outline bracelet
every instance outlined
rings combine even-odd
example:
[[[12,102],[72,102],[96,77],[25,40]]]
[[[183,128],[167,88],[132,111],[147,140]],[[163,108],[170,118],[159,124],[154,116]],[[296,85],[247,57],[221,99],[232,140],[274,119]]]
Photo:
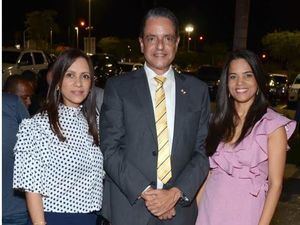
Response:
[[[34,222],[33,225],[44,225],[48,224],[44,221],[39,221],[41,222]]]

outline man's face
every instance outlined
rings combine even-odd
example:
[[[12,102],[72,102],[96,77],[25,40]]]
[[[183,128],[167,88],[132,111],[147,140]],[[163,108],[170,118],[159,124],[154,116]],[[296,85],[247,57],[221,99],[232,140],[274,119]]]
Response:
[[[30,82],[19,82],[16,87],[16,91],[17,92],[13,93],[20,97],[27,108],[31,105],[31,95],[32,97],[34,90],[33,92],[33,87]]]
[[[144,55],[147,64],[153,71],[159,75],[161,75],[167,71],[175,57],[179,41],[179,37],[176,36],[175,29],[173,25],[172,21],[167,18],[163,17],[150,17],[146,22],[143,37],[139,39],[141,51]]]

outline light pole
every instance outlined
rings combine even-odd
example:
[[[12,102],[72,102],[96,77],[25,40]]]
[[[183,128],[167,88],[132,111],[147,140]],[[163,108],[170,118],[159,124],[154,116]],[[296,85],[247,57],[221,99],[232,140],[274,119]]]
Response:
[[[188,35],[187,42],[187,49],[189,52],[190,48],[190,42],[191,38],[190,35],[193,31],[194,29],[193,25],[188,25],[185,27],[185,31],[186,31]]]
[[[91,53],[91,0],[88,0],[89,5],[88,6],[88,39],[86,49],[87,53]]]
[[[76,33],[76,47],[79,48],[79,28],[77,27],[75,27]]]
[[[26,33],[28,30],[28,28],[24,30],[23,33],[23,47],[24,49],[27,48],[26,39]]]
[[[50,28],[50,49],[52,49],[52,44],[53,32],[52,28]]]
[[[89,29],[88,34],[89,40],[91,36],[91,0],[89,0],[89,4],[88,17],[88,24],[89,22],[88,27]]]

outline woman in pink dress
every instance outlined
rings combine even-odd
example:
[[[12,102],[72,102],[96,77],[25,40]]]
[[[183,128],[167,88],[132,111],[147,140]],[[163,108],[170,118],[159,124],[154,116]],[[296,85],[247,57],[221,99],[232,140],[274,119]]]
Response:
[[[269,225],[277,205],[281,192],[285,165],[286,153],[288,147],[287,140],[293,133],[296,123],[281,115],[268,107],[265,75],[259,60],[255,54],[246,50],[232,52],[225,64],[221,77],[216,106],[216,111],[211,120],[209,132],[207,139],[207,152],[210,157],[210,172],[206,181],[197,196],[198,206],[198,217],[195,225]]]

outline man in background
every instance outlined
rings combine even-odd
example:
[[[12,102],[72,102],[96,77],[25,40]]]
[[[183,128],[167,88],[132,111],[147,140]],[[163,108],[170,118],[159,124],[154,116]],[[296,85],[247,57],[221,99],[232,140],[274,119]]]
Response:
[[[28,112],[23,103],[19,97],[13,94],[3,93],[2,96],[2,192],[2,225],[27,225],[28,221],[28,217],[25,199],[24,195],[20,192],[14,191],[12,187],[13,172],[14,162],[14,154],[13,149],[15,145],[17,139],[16,135],[19,129],[19,125],[24,118],[28,118],[29,116]]]
[[[31,98],[34,93],[34,86],[31,81],[25,78],[20,75],[12,75],[8,77],[5,83],[3,88],[3,92],[14,94],[20,97],[22,100],[27,109],[28,109],[32,102],[31,103]]]

